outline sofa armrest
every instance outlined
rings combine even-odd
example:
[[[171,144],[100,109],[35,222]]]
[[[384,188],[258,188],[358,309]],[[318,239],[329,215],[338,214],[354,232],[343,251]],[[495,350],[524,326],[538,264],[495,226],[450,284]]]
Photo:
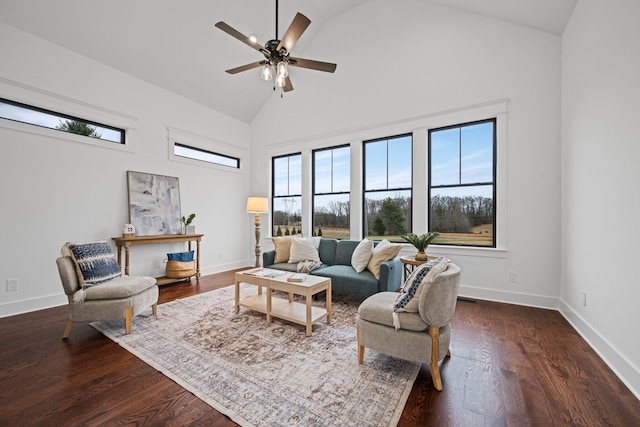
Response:
[[[394,259],[383,262],[380,267],[380,277],[378,282],[379,292],[390,291],[395,291],[402,286],[402,264],[399,257],[394,258]]]
[[[265,267],[269,266],[274,264],[275,258],[275,250],[271,250],[273,251],[269,251],[263,252],[263,262],[262,266]]]

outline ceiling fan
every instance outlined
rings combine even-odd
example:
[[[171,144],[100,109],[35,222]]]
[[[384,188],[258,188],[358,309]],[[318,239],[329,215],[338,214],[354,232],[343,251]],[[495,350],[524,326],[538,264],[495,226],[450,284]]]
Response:
[[[278,0],[276,0],[275,38],[266,42],[264,46],[258,44],[255,36],[246,36],[222,21],[217,22],[215,26],[228,34],[260,52],[264,55],[266,59],[227,70],[225,71],[230,74],[234,74],[262,66],[261,77],[265,80],[272,80],[275,71],[274,89],[279,86],[285,93],[294,90],[287,70],[289,66],[309,69],[333,73],[336,68],[336,64],[294,57],[290,56],[291,51],[303,33],[311,22],[306,16],[298,12],[280,41],[278,37]]]

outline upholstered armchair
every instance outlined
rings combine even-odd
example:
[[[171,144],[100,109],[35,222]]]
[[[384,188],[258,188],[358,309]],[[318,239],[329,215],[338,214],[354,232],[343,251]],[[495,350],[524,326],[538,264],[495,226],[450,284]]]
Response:
[[[457,265],[448,262],[444,271],[438,273],[436,277],[418,277],[421,281],[420,288],[415,294],[414,304],[415,310],[398,309],[398,300],[402,298],[398,292],[380,292],[369,297],[359,306],[357,321],[358,363],[363,364],[365,348],[369,348],[382,353],[403,359],[423,363],[429,363],[432,378],[435,388],[439,391],[443,389],[438,363],[450,354],[449,349],[451,328],[450,324],[455,310],[460,278],[460,269]]]
[[[133,277],[121,275],[119,266],[113,257],[110,247],[104,241],[90,244],[74,245],[75,255],[69,248],[70,244],[63,246],[62,255],[56,261],[60,277],[64,291],[68,298],[69,310],[69,319],[62,338],[68,338],[74,323],[124,319],[125,333],[130,334],[132,327],[132,318],[149,308],[156,314],[158,297],[159,293],[155,278],[145,276]],[[92,252],[83,259],[80,250],[84,247],[90,247]]]

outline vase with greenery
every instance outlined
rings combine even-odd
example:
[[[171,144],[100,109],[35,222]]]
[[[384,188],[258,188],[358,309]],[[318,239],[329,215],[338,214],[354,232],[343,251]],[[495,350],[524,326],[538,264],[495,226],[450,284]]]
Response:
[[[413,233],[408,234],[400,236],[401,238],[410,243],[419,251],[415,254],[415,259],[418,261],[426,261],[427,257],[426,250],[429,245],[435,238],[439,236],[439,233],[435,232],[431,233],[427,233],[418,235]]]
[[[196,215],[197,214],[193,213],[188,216],[189,217],[182,216],[181,221],[183,224],[183,234],[187,234],[187,226],[189,226],[192,222],[196,216]]]

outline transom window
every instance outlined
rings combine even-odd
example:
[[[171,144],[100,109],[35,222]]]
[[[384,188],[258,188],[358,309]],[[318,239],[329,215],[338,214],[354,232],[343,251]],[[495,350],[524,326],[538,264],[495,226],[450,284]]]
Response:
[[[0,98],[0,118],[6,119],[65,132],[81,135],[97,139],[125,145],[125,130],[72,116],[17,102],[2,98]]]
[[[238,158],[220,154],[210,151],[195,147],[194,147],[179,143],[174,143],[174,154],[177,156],[193,159],[215,164],[235,168],[240,168],[240,161]]]
[[[326,148],[313,151],[313,231],[314,235],[348,240],[350,232],[350,146],[341,146],[340,147]]]
[[[300,153],[288,155],[272,158],[272,214],[273,236],[300,234],[301,230],[302,186],[302,157]]]
[[[411,231],[412,179],[412,134],[407,134],[364,142],[364,177],[363,184],[364,188],[363,225],[364,236],[374,240],[387,239],[394,241],[403,241],[399,236]]]
[[[433,243],[455,245],[496,247],[494,227],[495,223],[496,177],[496,119],[491,119],[429,130],[429,180],[428,191],[429,213],[429,231],[441,233]]]

